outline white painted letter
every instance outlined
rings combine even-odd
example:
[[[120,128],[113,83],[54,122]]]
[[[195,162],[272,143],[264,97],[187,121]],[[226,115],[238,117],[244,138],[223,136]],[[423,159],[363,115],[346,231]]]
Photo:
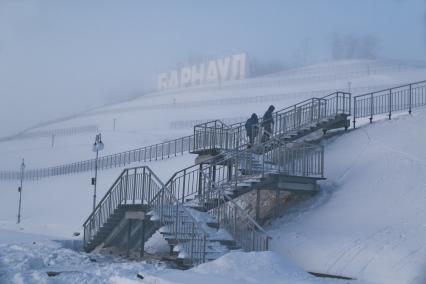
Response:
[[[191,82],[191,68],[189,67],[183,67],[181,70],[181,87],[187,87]]]
[[[228,79],[229,74],[230,62],[231,61],[230,57],[226,57],[222,59],[218,59],[217,62],[218,67],[219,75],[220,80],[224,81]]]
[[[204,82],[205,78],[205,66],[204,64],[200,64],[199,66],[199,70],[197,73],[197,66],[195,65],[191,67],[191,74],[192,72],[191,80],[191,84],[193,85],[197,84],[195,83],[201,84]]]
[[[236,55],[233,56],[232,76],[232,79],[236,80],[245,78],[246,68],[246,54],[244,53]]]
[[[168,87],[171,88],[178,88],[179,86],[178,75],[177,71],[172,71],[170,74],[169,84]]]
[[[168,81],[167,83],[168,74],[166,73],[162,73],[158,75],[158,84],[157,86],[159,91],[166,90],[168,87]]]
[[[216,61],[211,60],[213,61],[209,61],[207,69],[206,80],[208,82],[217,82],[218,80],[218,72],[216,62]]]

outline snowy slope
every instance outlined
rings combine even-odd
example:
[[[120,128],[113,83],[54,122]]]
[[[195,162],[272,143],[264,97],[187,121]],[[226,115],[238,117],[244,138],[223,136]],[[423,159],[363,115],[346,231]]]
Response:
[[[325,175],[328,179],[322,186],[322,193],[314,199],[293,209],[283,218],[272,223],[269,231],[273,238],[273,250],[285,255],[306,269],[340,275],[345,275],[380,283],[425,283],[426,275],[424,268],[426,264],[426,181],[426,130],[424,126],[426,121],[426,110],[417,110],[412,116],[406,115],[400,116],[390,121],[386,120],[367,125],[336,138],[331,139],[325,143]]]
[[[351,92],[357,94],[419,80],[426,78],[426,68],[378,61],[344,61],[326,63],[294,70],[288,74],[278,74],[271,79],[262,77],[244,80],[233,86],[212,86],[205,88],[184,89],[159,93],[151,93],[134,100],[93,110],[74,118],[43,126],[31,130],[37,131],[94,125],[98,125],[104,137],[105,149],[101,154],[105,155],[149,145],[191,134],[192,128],[176,129],[170,126],[177,121],[184,121],[217,118],[221,119],[237,117],[248,117],[253,111],[261,115],[269,105],[273,104],[279,109],[315,96],[323,96],[338,90],[348,91],[348,82],[351,82]],[[94,132],[67,137],[57,137],[52,149],[50,137],[2,142],[0,149],[0,170],[18,169],[22,158],[26,159],[28,168],[45,167],[92,158],[91,145],[94,138]],[[329,76],[318,80],[311,77],[325,75]],[[372,70],[376,68],[378,73],[367,72],[367,67]],[[116,132],[113,131],[114,118],[116,122]],[[381,68],[385,65],[394,68]]]
[[[416,110],[412,117],[402,117],[363,127],[327,142],[325,161],[327,181],[322,185],[323,192],[319,196],[297,208],[293,208],[285,218],[276,221],[270,228],[273,238],[273,250],[298,264],[303,270],[351,276],[373,283],[422,283],[425,279],[421,271],[426,256],[421,240],[425,238],[426,229],[424,205],[425,171],[426,152],[422,150],[426,134],[423,125],[426,118],[426,111]],[[123,151],[191,134],[192,129],[170,129],[171,122],[208,118],[223,118],[248,115],[254,111],[261,115],[268,105],[272,103],[281,108],[313,96],[325,95],[339,89],[346,90],[348,80],[352,83],[352,90],[356,93],[426,79],[426,68],[404,68],[373,74],[337,77],[343,67],[330,64],[329,70],[335,70],[336,79],[324,80],[306,79],[302,71],[294,72],[303,79],[284,80],[288,74],[276,75],[286,83],[275,85],[265,79],[256,87],[215,88],[151,94],[136,100],[95,110],[79,117],[47,125],[33,130],[45,130],[88,125],[99,125],[106,146],[102,155]],[[18,195],[16,182],[0,182],[0,280],[4,275],[5,259],[10,259],[9,267],[25,263],[34,268],[34,274],[25,277],[41,277],[39,259],[49,259],[53,249],[63,250],[62,245],[43,240],[45,234],[47,239],[78,239],[71,234],[82,230],[81,226],[91,211],[92,199],[91,173],[56,177],[24,184],[23,201],[23,219],[20,225],[16,225]],[[93,133],[84,133],[79,135],[57,138],[53,149],[49,137],[0,142],[0,169],[17,169],[23,156],[29,168],[50,166],[62,163],[92,158]],[[225,283],[215,266],[225,265],[220,262],[211,264],[211,274],[195,270],[181,275],[177,272],[157,273],[156,266],[130,263],[117,264],[118,275],[99,263],[89,269],[95,275],[105,274],[104,283],[118,283],[129,278],[125,270],[135,272],[141,265],[153,273],[152,283],[169,283],[171,275],[180,279],[193,279],[193,284],[211,277]],[[186,155],[173,159],[148,163],[164,182],[177,170],[193,164],[194,156]],[[98,201],[122,170],[110,169],[99,173]],[[63,253],[70,259],[69,267],[76,263],[89,263],[87,255],[67,250]],[[10,247],[10,242],[16,239],[15,232],[32,235],[22,239],[30,243]],[[290,283],[312,283],[312,278],[304,274]],[[270,282],[293,270],[286,265]],[[33,239],[44,241],[35,251],[30,245]],[[17,274],[16,284],[23,276],[17,272],[6,275],[9,280]],[[253,283],[263,283],[261,274],[253,277]],[[245,283],[240,274],[234,274],[235,282]],[[223,262],[230,266],[236,260],[231,257]],[[111,130],[114,117],[117,123],[117,131]],[[254,270],[254,264],[247,264],[247,271]],[[327,67],[322,65],[308,70],[313,70]],[[277,260],[268,256],[270,263]]]

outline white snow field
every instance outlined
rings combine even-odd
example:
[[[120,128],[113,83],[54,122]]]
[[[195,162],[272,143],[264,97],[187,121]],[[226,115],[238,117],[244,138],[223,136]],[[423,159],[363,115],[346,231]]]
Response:
[[[134,262],[122,259],[82,253],[76,249],[82,238],[73,236],[74,232],[82,232],[82,224],[91,212],[93,190],[89,180],[93,173],[61,176],[24,183],[22,224],[16,225],[18,201],[17,181],[0,181],[0,283],[242,283],[426,283],[426,253],[422,239],[426,239],[426,172],[426,152],[423,147],[426,143],[426,109],[416,109],[411,116],[401,115],[389,121],[384,119],[335,136],[325,141],[325,180],[321,185],[321,192],[310,200],[289,209],[285,216],[265,227],[273,237],[272,252],[254,253],[232,253],[188,271],[176,271],[156,262]],[[39,131],[91,125],[97,125],[102,133],[105,149],[102,156],[192,134],[192,127],[171,128],[172,122],[219,118],[248,117],[253,111],[261,115],[271,103],[280,109],[314,96],[323,96],[338,90],[347,90],[350,81],[353,95],[397,85],[426,79],[426,68],[379,61],[347,61],[322,64],[233,84],[149,94],[135,100],[94,110],[68,120],[54,122],[29,130]],[[83,133],[78,135],[57,137],[53,148],[49,137],[32,138],[0,142],[0,170],[18,170],[21,159],[25,159],[28,168],[44,167],[93,158],[91,147],[95,133]],[[174,158],[146,163],[164,182],[176,171],[193,164],[195,156],[188,154]],[[99,172],[98,199],[99,201],[122,170],[118,168]],[[307,271],[354,277],[355,281],[321,279],[308,275]],[[48,277],[46,271],[65,271],[56,277]],[[144,274],[145,280],[136,278],[137,273]],[[111,128],[116,118],[116,132]]]
[[[424,240],[426,239],[426,109],[418,109],[411,116],[407,114],[388,120],[382,120],[331,139],[325,143],[325,174],[327,181],[322,184],[322,193],[312,200],[295,208],[280,220],[275,220],[268,230],[273,237],[272,250],[288,257],[305,269],[338,275],[350,276],[379,283],[426,283],[426,249]]]

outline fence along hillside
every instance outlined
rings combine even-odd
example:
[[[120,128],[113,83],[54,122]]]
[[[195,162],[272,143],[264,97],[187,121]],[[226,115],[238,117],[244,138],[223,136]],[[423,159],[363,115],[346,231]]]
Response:
[[[50,137],[54,136],[56,137],[67,136],[71,136],[80,134],[85,133],[92,133],[99,131],[98,125],[87,125],[83,126],[77,127],[62,128],[46,130],[33,131],[25,132],[10,136],[0,138],[0,142],[11,141],[9,140],[28,139],[35,138]]]
[[[422,107],[426,105],[426,81],[421,81],[369,93],[353,97],[353,101],[349,105],[354,128],[358,119],[363,118],[369,118],[371,123],[375,115],[387,115],[390,120],[393,113],[404,111],[411,113],[414,108]],[[199,132],[194,134],[176,139],[144,147],[102,157],[98,158],[98,170],[121,167],[137,162],[145,162],[170,158],[192,151],[201,144]],[[26,170],[23,178],[26,180],[34,180],[54,176],[79,173],[95,170],[95,159],[88,160],[52,167]],[[20,171],[0,171],[0,180],[20,180]],[[240,132],[238,139],[246,139]],[[297,108],[298,104],[285,109]],[[241,129],[243,123],[239,123],[237,128]],[[320,98],[312,98],[315,100],[320,100]],[[294,111],[294,116],[298,113]]]

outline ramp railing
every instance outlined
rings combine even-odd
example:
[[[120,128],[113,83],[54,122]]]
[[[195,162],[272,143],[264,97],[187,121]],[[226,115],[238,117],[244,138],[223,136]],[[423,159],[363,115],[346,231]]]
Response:
[[[370,93],[357,96],[354,97],[353,108],[353,127],[356,128],[356,120],[359,118],[368,117],[371,123],[375,115],[387,115],[390,120],[394,112],[406,110],[411,114],[413,108],[421,107],[426,105],[426,81],[419,81],[421,82],[412,83],[387,89]]]

